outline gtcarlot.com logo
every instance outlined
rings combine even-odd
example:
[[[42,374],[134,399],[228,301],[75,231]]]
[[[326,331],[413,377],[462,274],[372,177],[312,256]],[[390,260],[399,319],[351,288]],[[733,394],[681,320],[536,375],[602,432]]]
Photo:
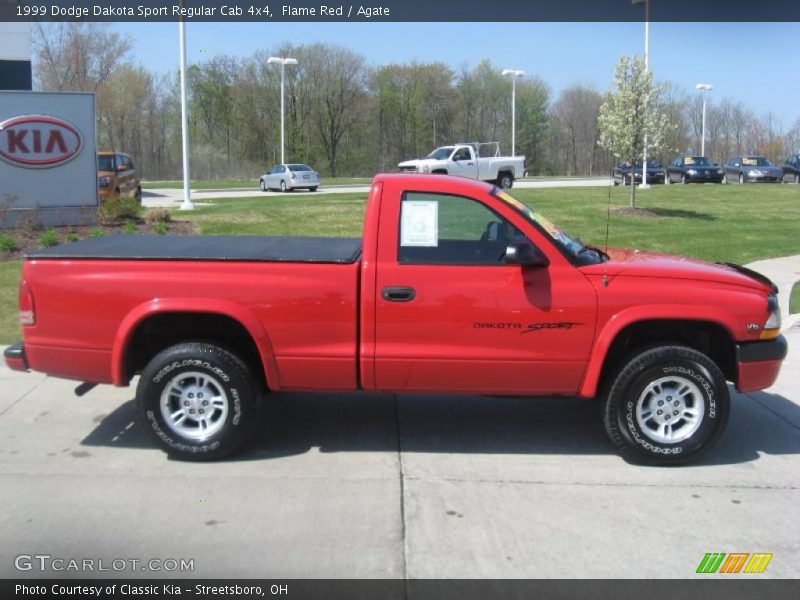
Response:
[[[759,574],[765,571],[773,556],[773,553],[706,553],[697,568],[696,573],[705,574],[712,574],[716,573],[725,574],[733,574],[744,573]]]
[[[57,557],[47,554],[22,554],[15,557],[14,564],[17,571],[64,572],[136,572],[143,571],[190,572],[194,571],[194,559],[174,558],[152,558],[148,559],[130,558],[65,558]]]

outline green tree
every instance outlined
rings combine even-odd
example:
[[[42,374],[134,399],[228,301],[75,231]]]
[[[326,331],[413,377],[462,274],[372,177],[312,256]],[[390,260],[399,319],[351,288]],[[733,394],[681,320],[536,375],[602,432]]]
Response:
[[[634,166],[643,153],[645,136],[648,143],[648,152],[653,155],[665,151],[666,135],[672,126],[660,103],[660,95],[664,86],[654,84],[652,73],[645,68],[644,61],[640,58],[623,56],[617,64],[612,88],[606,94],[599,112],[598,124],[600,131],[600,145],[622,161]],[[636,207],[635,186],[631,184],[631,209]],[[633,184],[633,169],[630,176]]]

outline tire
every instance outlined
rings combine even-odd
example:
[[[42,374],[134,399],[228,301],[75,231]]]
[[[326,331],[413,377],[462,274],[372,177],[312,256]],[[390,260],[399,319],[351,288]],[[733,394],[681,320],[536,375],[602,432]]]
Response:
[[[142,200],[142,189],[139,185],[136,189],[135,196],[134,196],[137,201],[141,204]]]
[[[312,186],[314,187],[310,187],[309,190],[311,192],[316,192],[318,188],[316,187],[318,186]]]
[[[794,177],[794,184],[796,185],[800,185],[800,174],[795,174]]]
[[[224,349],[207,343],[187,342],[167,348],[154,357],[142,372],[136,393],[136,403],[142,422],[161,448],[174,458],[201,461],[214,460],[236,453],[247,442],[256,419],[258,393],[249,369],[241,359]],[[211,411],[205,419],[199,418],[200,410]],[[169,422],[169,414],[179,414],[175,423]],[[203,394],[213,394],[208,400],[201,399]],[[192,412],[192,416],[185,414],[185,410]]]
[[[260,181],[260,190],[263,192],[267,192],[267,189],[265,181],[262,178]]]
[[[727,174],[723,174],[723,176],[721,180],[721,184],[726,184],[728,183],[727,178]]]
[[[623,457],[631,462],[658,465],[684,464],[696,459],[713,446],[722,434],[728,421],[730,410],[729,394],[724,375],[713,361],[705,355],[689,347],[675,345],[655,347],[632,355],[616,374],[604,400],[603,415],[606,432]],[[673,414],[656,414],[672,403]],[[675,429],[667,422],[671,417],[679,427]],[[688,416],[692,413],[696,416],[692,421]]]
[[[503,172],[498,174],[498,178],[496,181],[497,186],[503,189],[509,189],[513,187],[514,178],[512,174],[508,172]]]
[[[681,177],[681,184],[686,186],[687,182],[686,174],[682,174]]]
[[[114,194],[116,196],[120,196],[121,192],[119,188],[116,188]]]
[[[740,173],[738,177],[738,180],[739,184],[744,184],[745,182],[745,178],[743,173]]]
[[[670,185],[672,184],[671,177],[668,172],[666,175],[665,173],[664,184],[666,185]]]
[[[282,193],[286,193],[287,191],[287,187],[285,181],[282,180],[280,183],[280,190]]]

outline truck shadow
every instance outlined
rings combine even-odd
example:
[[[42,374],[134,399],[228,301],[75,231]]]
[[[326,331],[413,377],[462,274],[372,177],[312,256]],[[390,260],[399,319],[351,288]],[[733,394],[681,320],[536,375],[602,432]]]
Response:
[[[616,453],[603,429],[599,402],[575,398],[498,398],[464,396],[369,394],[274,394],[267,398],[253,442],[247,452],[228,460],[235,461],[266,460],[302,454],[316,447],[322,452],[396,451],[425,453],[602,455]],[[775,455],[800,454],[800,407],[780,395],[759,392],[751,396],[734,394],[732,398],[733,409],[728,428],[719,444],[695,465],[735,464],[757,460],[762,453]],[[102,446],[124,448],[153,448],[153,441],[138,421],[133,401],[128,401],[104,418],[81,443],[86,446]]]

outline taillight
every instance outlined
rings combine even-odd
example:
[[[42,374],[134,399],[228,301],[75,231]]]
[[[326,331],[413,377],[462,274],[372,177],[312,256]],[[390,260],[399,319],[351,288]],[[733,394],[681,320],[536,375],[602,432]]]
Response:
[[[19,320],[21,325],[35,325],[35,310],[33,297],[29,286],[25,280],[22,280],[19,287]]]

